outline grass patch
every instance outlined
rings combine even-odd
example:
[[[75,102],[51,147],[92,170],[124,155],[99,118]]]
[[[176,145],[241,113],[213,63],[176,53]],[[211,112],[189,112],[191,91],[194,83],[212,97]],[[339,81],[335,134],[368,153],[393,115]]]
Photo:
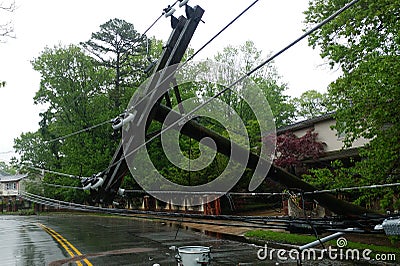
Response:
[[[308,243],[317,239],[313,236],[307,235],[303,235],[291,234],[283,232],[268,231],[262,230],[253,230],[255,231],[250,231],[246,233],[245,234],[246,237],[255,238],[259,240],[263,240],[267,241],[283,243],[288,244],[300,245]]]
[[[257,240],[273,242],[289,244],[298,245],[303,245],[311,242],[316,240],[315,236],[308,235],[304,235],[292,234],[284,232],[279,232],[260,230],[248,231],[250,232],[245,233],[245,236],[251,239],[252,238]],[[348,241],[346,248],[353,249],[358,249],[360,250],[369,249],[373,251],[373,253],[392,253],[400,255],[400,250],[395,247],[367,244],[356,242]],[[336,247],[336,240],[327,241],[327,245],[330,245]]]

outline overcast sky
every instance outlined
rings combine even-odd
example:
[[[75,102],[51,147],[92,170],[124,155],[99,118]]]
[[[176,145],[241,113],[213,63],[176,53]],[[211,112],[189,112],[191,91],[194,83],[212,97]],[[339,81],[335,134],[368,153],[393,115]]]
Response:
[[[133,24],[138,32],[143,32],[161,13],[164,8],[174,0],[154,0],[138,1],[118,0],[114,1],[92,0],[33,0],[16,0],[17,10],[9,17],[13,22],[16,38],[0,44],[0,81],[4,80],[8,83],[5,88],[0,88],[0,113],[2,126],[0,128],[0,161],[8,161],[12,155],[13,140],[23,132],[38,130],[39,113],[42,107],[33,105],[33,96],[39,87],[40,77],[32,68],[30,61],[39,55],[45,46],[76,44],[89,39],[92,32],[97,32],[100,25],[113,18],[123,19]],[[304,17],[303,12],[307,7],[308,0],[260,0],[258,3],[194,59],[210,58],[228,44],[239,45],[248,40],[254,41],[257,48],[263,51],[265,58],[269,52],[278,51],[302,34]],[[307,46],[306,39],[276,59],[275,63],[283,82],[287,83],[289,88],[286,93],[292,96],[298,96],[306,90],[313,89],[325,91],[328,84],[336,79],[339,73],[331,70],[319,56],[318,52]],[[203,19],[206,23],[200,23],[190,45],[195,51],[207,41],[254,0],[189,0],[190,5],[200,5],[205,11]],[[166,41],[171,31],[168,19],[162,18],[147,35]],[[0,24],[7,18],[0,13]],[[177,10],[177,15],[182,14],[183,10]]]

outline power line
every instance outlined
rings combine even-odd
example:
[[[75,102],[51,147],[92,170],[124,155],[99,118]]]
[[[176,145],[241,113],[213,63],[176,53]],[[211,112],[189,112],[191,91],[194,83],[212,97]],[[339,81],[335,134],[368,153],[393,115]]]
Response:
[[[55,171],[53,171],[41,168],[30,166],[25,165],[25,167],[34,170],[39,171],[43,173],[48,173],[57,175],[67,177],[78,179],[82,179],[87,178],[89,177],[84,177],[76,175],[68,174]]]
[[[176,191],[148,191],[137,189],[122,189],[124,193],[150,194],[177,194],[200,195],[220,195],[243,196],[283,196],[288,194],[288,192],[230,192],[216,191],[198,192]],[[368,189],[374,189],[392,187],[400,186],[400,183],[388,183],[386,184],[378,184],[361,186],[349,187],[345,187],[332,189],[309,191],[305,191],[301,194],[306,195],[314,194],[331,193],[342,192],[355,190]],[[47,183],[42,182],[43,185],[64,188],[83,190],[82,187],[69,186]],[[46,170],[46,172],[55,173],[70,177],[74,177],[71,175],[69,175]],[[299,195],[302,193],[297,193],[294,195]],[[38,170],[40,169],[36,168]]]
[[[70,208],[88,211],[110,212],[116,214],[129,214],[152,215],[158,217],[162,216],[173,217],[179,217],[203,219],[221,220],[240,221],[257,221],[267,223],[265,222],[302,223],[307,222],[308,218],[299,218],[276,216],[252,216],[230,215],[207,215],[191,213],[174,213],[162,211],[151,211],[127,209],[120,209],[101,207],[79,204],[71,202],[67,202],[45,197],[27,192],[21,192],[20,195],[28,200],[44,202],[52,206]],[[330,218],[312,218],[311,221],[316,225],[322,225],[327,223],[331,227],[333,223],[338,222],[341,224],[344,222],[353,222],[359,225],[365,221],[365,218],[357,219],[345,220],[332,217]],[[381,221],[386,218],[383,216],[379,217],[369,217],[368,221],[371,222]]]
[[[257,0],[252,3],[245,9],[232,20],[216,34],[200,48],[182,64],[184,65],[189,61],[191,60],[207,46],[213,41],[223,32],[234,23],[238,19],[252,7],[260,0]]]
[[[69,189],[84,190],[83,187],[79,187],[73,186],[62,185],[47,183],[41,182],[43,185],[52,187],[65,188]]]
[[[172,5],[168,5],[168,7],[164,9],[162,13],[148,28],[142,33],[142,37],[156,24],[166,12],[166,10],[169,10],[175,6],[179,1],[180,0],[176,0]]]
[[[118,164],[122,161],[127,157],[133,154],[146,145],[158,137],[166,131],[172,129],[176,125],[184,121],[189,117],[190,117],[197,111],[229,90],[230,90],[235,86],[251,75],[255,72],[260,69],[299,42],[329,22],[361,0],[353,0],[348,4],[341,8],[309,30],[296,39],[288,45],[283,48],[268,58],[260,64],[248,72],[228,86],[223,89],[216,94],[194,108],[189,112],[185,114],[179,119],[173,123],[168,126],[164,127],[161,131],[154,135],[142,144],[133,150],[116,162],[108,167],[105,171],[109,170],[114,166]],[[167,81],[169,77],[173,76],[173,72],[172,74],[161,82],[161,84]],[[131,108],[133,108],[138,105],[136,105]],[[144,98],[140,99],[143,100]]]
[[[14,150],[12,150],[8,151],[0,152],[0,156],[1,155],[7,154],[14,153]]]
[[[70,133],[60,137],[46,141],[43,143],[47,144],[61,140],[63,140],[72,136],[80,134],[84,132],[86,132],[94,129],[101,126],[112,122],[112,120],[109,120],[105,121],[95,125],[82,129],[75,132]]]
[[[356,190],[367,189],[382,188],[391,187],[400,186],[400,183],[389,183],[385,184],[381,184],[369,185],[361,186],[349,187],[332,189],[322,190],[318,190],[314,191],[304,192],[304,194],[314,194],[329,193],[340,192]]]

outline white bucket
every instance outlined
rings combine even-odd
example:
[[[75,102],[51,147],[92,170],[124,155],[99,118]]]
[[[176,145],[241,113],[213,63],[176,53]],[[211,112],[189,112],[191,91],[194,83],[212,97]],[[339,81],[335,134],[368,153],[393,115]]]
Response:
[[[199,246],[184,246],[179,248],[178,249],[178,255],[176,255],[176,258],[178,262],[178,266],[193,266],[206,265],[210,265],[211,256],[210,253],[211,252],[209,247]]]

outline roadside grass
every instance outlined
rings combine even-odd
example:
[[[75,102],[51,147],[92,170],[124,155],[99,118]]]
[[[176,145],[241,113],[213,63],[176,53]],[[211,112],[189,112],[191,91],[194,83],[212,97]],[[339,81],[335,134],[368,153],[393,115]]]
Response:
[[[35,215],[35,214],[34,210],[28,209],[22,209],[24,210],[20,210],[13,212],[5,212],[7,211],[0,212],[0,215],[17,215],[24,216]]]
[[[292,234],[285,232],[280,232],[261,230],[254,230],[245,233],[245,237],[249,238],[251,240],[280,243],[296,245],[303,245],[311,242],[316,240],[316,236],[306,235]],[[370,244],[348,241],[345,248],[352,249],[358,249],[360,250],[369,249],[373,251],[373,253],[393,253],[397,255],[396,257],[400,257],[400,250],[395,247],[385,246]],[[336,240],[332,240],[325,243],[331,246],[336,247]]]

